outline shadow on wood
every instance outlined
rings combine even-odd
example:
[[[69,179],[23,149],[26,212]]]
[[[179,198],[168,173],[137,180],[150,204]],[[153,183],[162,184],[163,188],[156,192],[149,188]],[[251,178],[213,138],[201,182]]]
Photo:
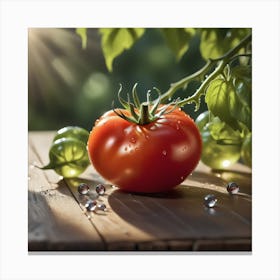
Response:
[[[74,211],[68,208],[69,212],[63,207],[64,196],[68,195],[67,193],[57,192],[54,188],[40,192],[36,192],[28,191],[28,251],[74,251],[103,250],[102,240],[97,236],[92,226],[85,228],[83,224],[82,220],[86,220],[81,210],[80,215],[81,222],[77,224],[77,219],[71,219],[71,214]],[[59,202],[61,199],[61,211],[55,207],[50,207],[49,199]]]
[[[189,242],[193,243],[193,250],[200,250],[198,241],[211,239],[209,250],[215,250],[215,243],[217,250],[224,248],[228,250],[236,250],[236,248],[251,250],[251,203],[240,196],[232,196],[228,194],[211,190],[211,193],[216,195],[219,204],[214,208],[206,208],[203,204],[203,199],[205,195],[209,193],[209,189],[184,185],[182,185],[177,188],[167,193],[153,194],[151,195],[126,193],[120,190],[113,191],[108,198],[108,202],[113,211],[127,222],[147,233],[152,235],[156,241],[168,241],[175,237],[179,240],[187,242],[190,248]],[[246,240],[248,247],[244,246],[244,242],[241,241],[242,245],[238,247],[239,242],[234,240]],[[233,244],[232,248],[229,244]],[[224,245],[226,241],[227,246]],[[200,243],[204,244],[205,251],[205,243]]]

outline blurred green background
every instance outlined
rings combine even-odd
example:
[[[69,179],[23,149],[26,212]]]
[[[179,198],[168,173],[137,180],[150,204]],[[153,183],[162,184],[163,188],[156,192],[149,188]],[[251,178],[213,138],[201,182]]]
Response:
[[[81,126],[90,131],[96,119],[106,111],[112,109],[112,100],[118,107],[117,94],[120,82],[123,87],[123,97],[132,90],[133,85],[137,82],[140,99],[144,100],[147,90],[157,87],[163,93],[169,88],[170,83],[175,82],[201,68],[205,63],[200,54],[199,47],[199,38],[195,37],[192,41],[189,49],[180,61],[176,61],[175,56],[165,42],[163,37],[158,29],[149,28],[131,49],[127,50],[114,60],[113,71],[109,72],[106,67],[101,47],[101,38],[98,29],[91,28],[87,29],[87,47],[83,50],[81,39],[74,28],[30,28],[28,34],[28,130],[57,130],[62,127],[70,125]],[[195,113],[193,105],[188,105],[183,108],[188,114],[194,118],[207,109],[203,101],[200,110]],[[192,82],[185,91],[178,91],[174,97],[185,97],[194,93],[197,85]]]

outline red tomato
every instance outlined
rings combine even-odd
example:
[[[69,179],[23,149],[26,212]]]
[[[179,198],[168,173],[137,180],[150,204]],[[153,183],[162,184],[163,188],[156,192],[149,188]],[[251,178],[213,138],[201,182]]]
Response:
[[[194,170],[200,159],[202,147],[201,137],[198,129],[195,123],[189,116],[179,109],[173,111],[165,114],[153,122],[143,125],[139,125],[128,121],[120,117],[112,111],[105,113],[95,124],[90,134],[88,142],[88,151],[91,162],[98,173],[104,178],[124,191],[150,193],[167,191],[177,186]],[[125,110],[117,109],[127,116],[129,116],[129,112]]]

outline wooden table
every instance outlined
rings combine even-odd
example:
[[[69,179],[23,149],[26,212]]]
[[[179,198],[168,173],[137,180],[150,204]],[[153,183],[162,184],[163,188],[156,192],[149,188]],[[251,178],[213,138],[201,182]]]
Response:
[[[99,196],[98,200],[106,204],[108,211],[100,211],[93,213],[85,211],[81,197],[77,191],[77,186],[82,182],[88,183],[93,187],[99,183],[106,183],[94,170],[91,165],[78,179],[64,179],[51,170],[45,171],[38,169],[35,165],[42,166],[48,163],[48,152],[55,132],[29,132],[28,199],[28,245],[29,251],[251,251],[251,239],[252,227],[251,223],[252,209],[251,186],[251,169],[239,164],[228,170],[214,172],[200,162],[195,171],[179,186],[171,192],[163,194],[143,195],[126,193],[119,190],[115,186],[107,185],[105,196]],[[202,204],[205,194],[215,194],[218,200],[217,205],[213,208],[207,208]],[[226,190],[226,184],[230,181],[234,181],[240,185],[240,192],[236,195],[229,195]]]

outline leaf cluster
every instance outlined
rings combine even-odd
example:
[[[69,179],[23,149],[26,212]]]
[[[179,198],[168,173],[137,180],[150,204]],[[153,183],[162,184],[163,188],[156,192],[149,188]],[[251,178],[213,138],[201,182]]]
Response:
[[[185,106],[186,104],[195,103],[197,110],[203,97],[212,115],[219,118],[220,120],[232,129],[241,133],[251,132],[252,126],[252,84],[251,49],[251,28],[159,28],[158,30],[164,39],[164,41],[174,54],[178,62],[188,50],[193,40],[199,39],[199,51],[202,57],[206,62],[204,66],[196,72],[188,76],[184,77],[179,81],[170,83],[170,87],[166,92],[161,95],[161,102],[164,102],[172,97],[177,90],[186,88],[190,82],[197,81],[200,83],[197,89],[193,94],[180,101],[180,106]],[[101,37],[101,44],[106,64],[109,71],[113,71],[113,62],[126,51],[133,47],[145,34],[146,28],[102,28],[99,30]],[[86,45],[86,29],[77,29],[77,33],[81,35],[83,47]]]

